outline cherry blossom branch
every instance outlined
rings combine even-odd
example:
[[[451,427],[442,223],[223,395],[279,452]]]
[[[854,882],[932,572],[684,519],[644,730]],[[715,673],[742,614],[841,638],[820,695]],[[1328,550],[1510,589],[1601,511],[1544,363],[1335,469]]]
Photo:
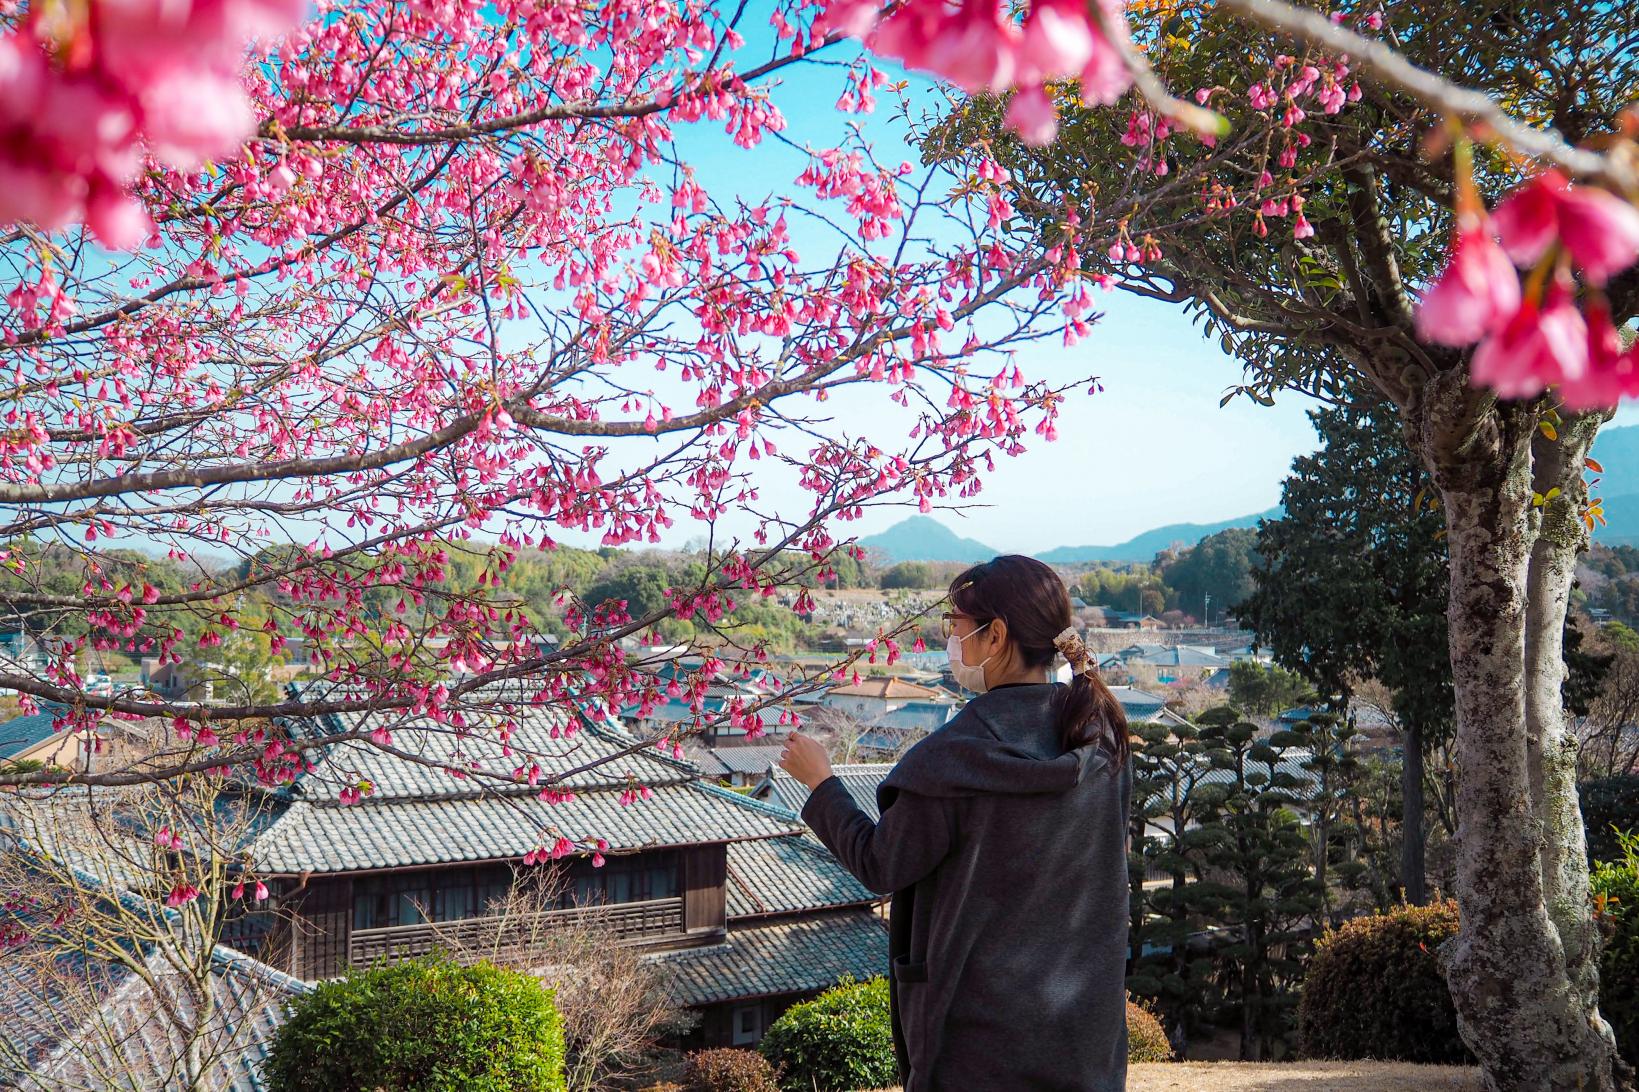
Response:
[[[1555,130],[1534,128],[1516,120],[1487,94],[1456,85],[1437,74],[1419,67],[1383,41],[1368,38],[1312,9],[1298,7],[1281,0],[1222,0],[1222,6],[1261,26],[1349,55],[1357,71],[1371,73],[1379,82],[1399,90],[1443,114],[1488,129],[1516,151],[1548,162],[1576,176],[1599,181],[1622,193],[1639,193],[1639,174],[1632,163],[1572,146]]]

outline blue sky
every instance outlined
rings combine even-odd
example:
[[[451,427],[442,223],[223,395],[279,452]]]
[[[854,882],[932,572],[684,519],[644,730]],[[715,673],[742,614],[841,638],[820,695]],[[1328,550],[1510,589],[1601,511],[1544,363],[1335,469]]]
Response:
[[[1026,456],[1000,460],[979,498],[964,503],[964,510],[933,513],[954,530],[1005,552],[1035,552],[1058,545],[1114,543],[1162,523],[1216,521],[1260,511],[1274,505],[1293,457],[1314,447],[1304,399],[1294,396],[1270,409],[1241,398],[1220,409],[1222,395],[1239,377],[1238,365],[1195,331],[1179,309],[1113,292],[1100,296],[1102,319],[1088,338],[1068,350],[1053,341],[1020,349],[1017,359],[1026,376],[1062,382],[1093,375],[1102,377],[1103,394],[1071,396],[1060,420],[1060,438],[1052,444],[1037,439]],[[803,156],[772,141],[749,153],[735,147],[709,122],[678,131],[680,149],[697,170],[701,182],[718,200],[792,191],[786,182],[803,168]],[[840,70],[819,64],[787,69],[773,97],[789,121],[788,138],[817,147],[838,142],[847,121],[832,108],[842,83]],[[901,437],[907,424],[902,410],[886,402],[884,387],[845,402],[851,432]],[[906,144],[889,95],[877,114],[861,120],[883,162],[918,159]],[[765,462],[758,463],[762,505],[797,514],[807,509],[807,495]],[[870,534],[917,512],[909,506],[876,509],[844,528],[847,534]],[[707,530],[676,512],[677,523],[664,545],[681,546]],[[794,218],[793,236],[809,258],[826,252]],[[932,106],[937,94],[928,81],[912,78],[913,92]],[[596,535],[554,535],[570,545],[596,545]],[[729,518],[720,530],[744,535],[752,523]]]

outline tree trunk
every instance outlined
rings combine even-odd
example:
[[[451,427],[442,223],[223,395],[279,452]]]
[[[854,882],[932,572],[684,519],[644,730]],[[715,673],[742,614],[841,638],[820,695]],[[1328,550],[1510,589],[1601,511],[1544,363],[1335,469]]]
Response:
[[[1461,915],[1460,933],[1441,950],[1463,1038],[1482,1064],[1487,1088],[1500,1092],[1588,1092],[1616,1088],[1610,1034],[1585,994],[1568,977],[1565,948],[1547,907],[1543,873],[1543,826],[1535,810],[1527,752],[1525,657],[1531,502],[1528,456],[1536,418],[1518,406],[1493,406],[1454,444],[1447,435],[1436,437],[1427,458],[1447,511],[1450,555],[1450,643],[1456,711],[1457,816],[1457,894]]]
[[[1524,677],[1526,692],[1526,754],[1531,800],[1543,833],[1540,855],[1546,910],[1558,933],[1574,1002],[1589,1013],[1590,1031],[1609,1039],[1614,1053],[1614,1035],[1598,1011],[1601,940],[1589,910],[1589,877],[1584,826],[1577,789],[1577,745],[1566,721],[1563,692],[1566,673],[1563,650],[1563,636],[1577,556],[1588,542],[1580,511],[1586,492],[1582,468],[1602,417],[1582,416],[1563,423],[1554,442],[1539,434],[1533,444],[1533,491],[1544,498],[1555,488],[1560,493],[1540,505],[1540,523],[1532,547],[1528,569]]]
[[[1403,803],[1401,868],[1404,900],[1413,905],[1425,905],[1428,901],[1425,863],[1426,831],[1424,822],[1423,769],[1423,739],[1420,727],[1414,723],[1407,726],[1403,743],[1402,786]]]

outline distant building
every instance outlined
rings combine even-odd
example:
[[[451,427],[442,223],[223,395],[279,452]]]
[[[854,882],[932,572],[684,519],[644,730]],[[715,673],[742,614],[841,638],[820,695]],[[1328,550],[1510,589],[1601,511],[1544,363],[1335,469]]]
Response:
[[[887,715],[912,703],[937,703],[949,701],[949,695],[945,691],[891,676],[864,678],[858,682],[830,688],[822,704],[845,713],[866,724],[874,724]]]
[[[127,767],[152,752],[165,729],[163,725],[154,720],[128,721],[105,717],[99,724],[93,740],[84,733],[59,728],[58,723],[64,712],[63,707],[43,702],[38,713],[15,717],[0,723],[0,767],[25,763],[84,772],[103,771]]]
[[[656,700],[634,703],[620,710],[620,722],[640,737],[651,738],[704,726],[693,738],[708,745],[748,741],[751,722],[760,725],[762,731],[772,737],[785,735],[788,730],[779,724],[780,710],[775,705],[764,706],[739,718],[743,723],[735,723],[734,709],[748,710],[785,689],[780,681],[761,668],[748,673],[745,677],[721,676],[708,683],[697,712],[687,700],[691,672],[699,665],[675,657],[652,671],[660,695]]]
[[[841,764],[833,766],[833,773],[853,800],[874,822],[880,819],[876,795],[877,788],[895,766],[887,763],[866,763],[862,764]],[[799,816],[809,796],[809,790],[804,784],[783,771],[775,769],[768,780],[755,788],[752,795],[760,799],[765,799]]]
[[[1182,725],[1190,723],[1186,719],[1166,708],[1166,698],[1134,687],[1117,685],[1109,688],[1120,704],[1127,717],[1129,725],[1152,722]]]
[[[941,701],[911,701],[878,717],[868,725],[856,742],[857,749],[863,754],[889,755],[898,753],[911,744],[947,723],[960,711],[955,702]]]
[[[1123,651],[1122,657],[1129,670],[1136,664],[1154,669],[1157,682],[1164,684],[1177,682],[1210,680],[1214,675],[1226,672],[1232,661],[1226,657],[1220,656],[1210,647],[1193,645],[1151,646],[1140,645]],[[1221,684],[1227,686],[1227,674]]]
[[[714,747],[691,742],[684,745],[685,757],[695,763],[706,776],[740,787],[757,783],[777,764],[784,743],[766,744],[752,743]]]
[[[1123,611],[1109,606],[1099,606],[1094,608],[1102,613],[1104,628],[1150,630],[1165,629],[1165,622],[1147,613]]]

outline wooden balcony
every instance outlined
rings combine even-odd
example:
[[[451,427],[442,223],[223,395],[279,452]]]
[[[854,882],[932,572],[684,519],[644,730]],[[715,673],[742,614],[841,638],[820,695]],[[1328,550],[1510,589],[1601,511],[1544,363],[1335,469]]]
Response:
[[[504,924],[512,944],[528,944],[529,938],[556,925],[582,924],[615,934],[621,944],[641,945],[684,936],[684,898],[680,896],[665,899],[548,911],[510,919],[485,917],[401,926],[352,930],[349,937],[347,961],[359,967],[383,958],[393,961],[421,956],[439,948],[472,951],[491,951]]]

